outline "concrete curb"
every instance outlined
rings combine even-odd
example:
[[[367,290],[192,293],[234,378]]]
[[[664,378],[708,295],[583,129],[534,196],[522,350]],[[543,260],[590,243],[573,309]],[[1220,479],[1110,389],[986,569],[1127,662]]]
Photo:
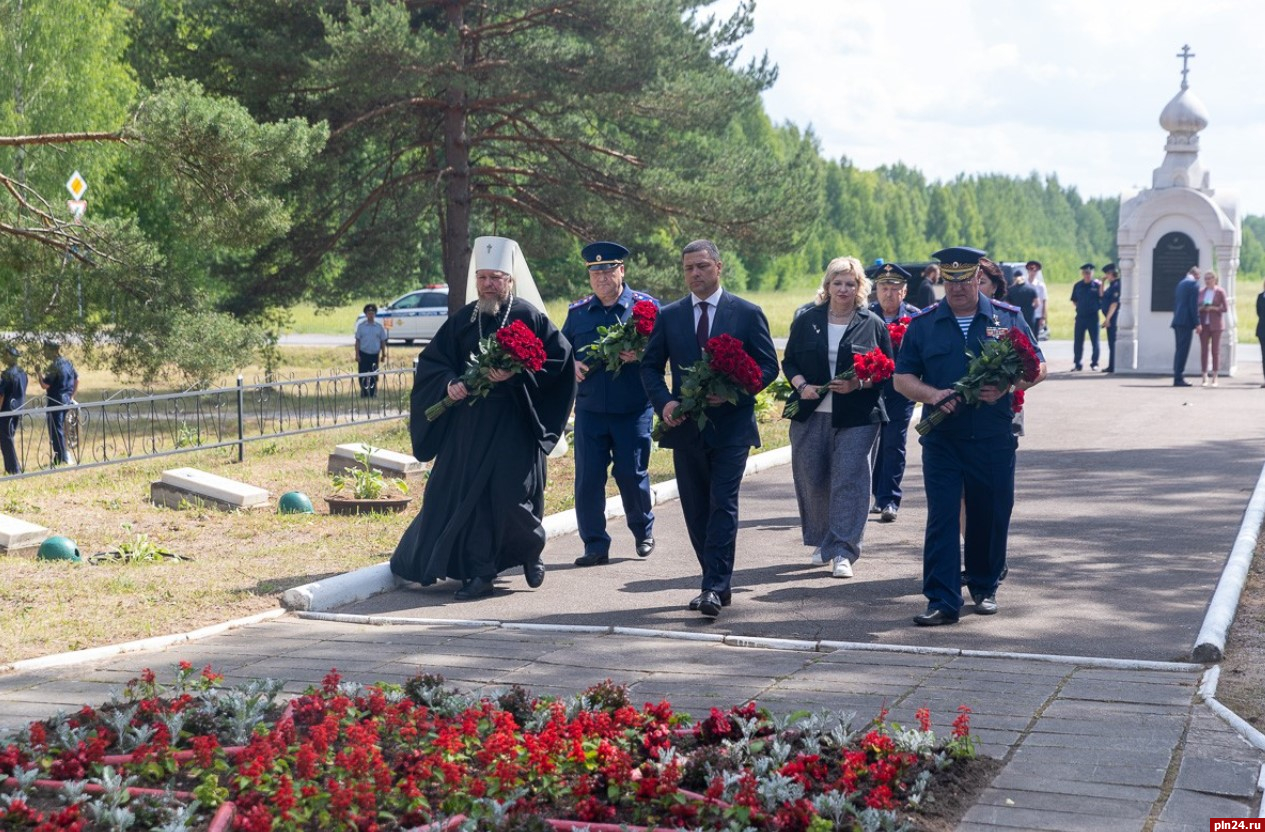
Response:
[[[618,626],[538,624],[477,619],[473,620],[421,618],[397,616],[362,615],[313,611],[296,611],[296,617],[310,620],[383,626],[394,625],[419,625],[488,628],[561,634],[614,635],[687,641],[711,642],[739,648],[757,648],[804,652],[831,652],[840,651],[897,653],[969,658],[1010,659],[1123,670],[1131,670],[1191,672],[1205,670],[1202,664],[1027,653],[1004,652],[821,640],[817,641],[623,627]]]
[[[281,605],[285,610],[314,612],[330,609],[352,603],[392,590],[399,585],[388,564],[383,563],[289,589],[282,594]],[[791,462],[791,450],[788,445],[781,448],[754,455],[748,459],[744,475],[748,475]],[[545,517],[542,524],[548,540],[577,531],[576,515],[573,508]],[[677,480],[673,479],[651,486],[652,504],[656,505],[676,499],[678,495]],[[623,516],[624,512],[621,499],[617,495],[607,499],[605,514],[608,519]]]
[[[1221,667],[1215,666],[1206,670],[1197,693],[1210,710],[1230,726],[1247,742],[1260,750],[1265,751],[1265,735],[1250,723],[1240,717],[1215,698]],[[1265,767],[1262,767],[1262,776],[1265,777]],[[1261,810],[1265,813],[1265,803]]]
[[[113,657],[127,653],[166,648],[180,643],[197,640],[285,615],[285,610],[277,609],[242,618],[220,623],[184,633],[157,637],[88,649],[49,655],[0,665],[0,673],[19,672],[66,666]]]
[[[1237,537],[1209,604],[1208,610],[1192,651],[1193,660],[1201,662],[1216,662],[1222,659],[1228,631],[1233,622],[1254,554],[1261,526],[1265,519],[1265,466],[1262,471],[1244,514]]]

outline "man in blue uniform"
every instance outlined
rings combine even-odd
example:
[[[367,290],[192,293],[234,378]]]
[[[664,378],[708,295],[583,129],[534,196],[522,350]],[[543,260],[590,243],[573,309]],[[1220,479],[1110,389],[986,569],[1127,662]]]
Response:
[[[658,301],[646,294],[632,290],[624,283],[627,249],[616,242],[593,242],[581,250],[588,269],[592,294],[570,305],[561,333],[575,348],[578,389],[575,410],[575,504],[579,534],[585,551],[574,563],[583,567],[608,564],[611,539],[606,530],[605,505],[608,467],[618,486],[627,523],[634,536],[637,556],[648,557],[654,550],[652,503],[648,470],[653,412],[639,374],[639,355],[631,350],[619,355],[628,366],[616,375],[588,354],[588,347],[602,337],[597,329],[629,321],[634,304],[646,300],[659,307]]]
[[[43,344],[43,355],[50,363],[46,372],[40,379],[41,386],[45,391],[49,407],[71,404],[77,391],[79,381],[75,369],[70,361],[60,354],[60,343],[46,339]],[[66,409],[48,413],[48,428],[53,457],[52,464],[73,464],[65,433]]]
[[[1091,370],[1097,371],[1100,354],[1099,335],[1099,314],[1101,306],[1102,288],[1100,282],[1093,277],[1095,266],[1089,262],[1081,266],[1081,280],[1072,287],[1071,300],[1075,308],[1073,354],[1075,372],[1083,369],[1082,361],[1084,341],[1087,334],[1092,345]]]
[[[889,421],[881,426],[876,463],[873,470],[872,489],[875,504],[870,513],[879,513],[881,522],[893,522],[897,517],[903,492],[901,486],[906,465],[907,430],[914,408],[914,403],[899,393],[890,384],[883,386],[881,395]],[[876,287],[877,300],[868,309],[890,324],[903,318],[913,318],[921,310],[905,302],[907,282],[912,276],[899,265],[885,263],[874,270],[870,276]]]
[[[954,396],[953,384],[967,372],[968,352],[978,354],[983,344],[1016,327],[1030,337],[1042,364],[1035,382],[1018,382],[1017,389],[1027,389],[1044,379],[1047,366],[1019,308],[980,295],[977,280],[982,250],[956,246],[933,254],[940,261],[946,291],[945,300],[923,311],[910,323],[896,360],[895,388],[903,395],[924,405],[924,417],[938,406],[951,415],[921,439],[928,514],[924,544],[923,591],[929,602],[926,611],[912,620],[922,627],[957,623],[962,605],[960,567],[964,557],[969,591],[977,613],[987,615],[997,612],[995,593],[1004,568],[1010,514],[1013,506],[1016,439],[1012,433],[1011,391],[990,385],[981,388],[979,407],[966,406]],[[965,550],[959,550],[959,506],[965,496]]]
[[[5,368],[0,377],[0,412],[8,413],[17,410],[24,405],[28,380],[27,374],[17,363],[20,354],[16,347],[10,345],[3,348],[2,354]],[[22,473],[22,468],[15,447],[14,438],[21,416],[12,415],[0,417],[0,451],[2,451],[5,473],[9,475]]]
[[[1117,266],[1113,263],[1108,263],[1102,270],[1106,281],[1103,286],[1101,304],[1108,351],[1108,362],[1104,373],[1115,373],[1115,350],[1121,295],[1120,281]]]

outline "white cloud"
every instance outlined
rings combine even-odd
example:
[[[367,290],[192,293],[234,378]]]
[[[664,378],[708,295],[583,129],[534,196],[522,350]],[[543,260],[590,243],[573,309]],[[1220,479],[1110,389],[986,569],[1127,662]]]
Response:
[[[1166,134],[1158,125],[1158,114],[1179,89],[1181,62],[1175,55],[1187,42],[1196,56],[1190,61],[1190,85],[1210,112],[1210,125],[1201,135],[1201,160],[1217,187],[1237,190],[1245,211],[1265,215],[1265,167],[1258,162],[1265,128],[1265,54],[1258,41],[1265,26],[1265,7],[1245,0],[1052,0],[1039,3],[1005,0],[760,0],[748,49],[756,54],[766,50],[780,68],[779,82],[764,97],[773,120],[813,126],[828,157],[846,156],[865,168],[901,161],[938,180],[964,173],[1054,174],[1086,196],[1114,195],[1131,186],[1148,186],[1152,170],[1162,162]],[[727,13],[736,0],[722,0],[715,10]]]

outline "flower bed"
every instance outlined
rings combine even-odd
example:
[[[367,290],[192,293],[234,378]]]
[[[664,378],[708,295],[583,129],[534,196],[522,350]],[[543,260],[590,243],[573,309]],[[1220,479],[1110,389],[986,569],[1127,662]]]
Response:
[[[487,830],[745,829],[819,832],[823,830],[901,828],[933,797],[935,776],[965,765],[974,753],[967,708],[962,708],[947,743],[935,739],[926,710],[918,711],[918,727],[907,728],[888,722],[885,711],[861,729],[852,729],[850,716],[802,713],[778,720],[752,703],[712,713],[698,722],[673,712],[667,701],[634,708],[625,689],[608,681],[567,700],[535,698],[517,685],[499,696],[476,698],[445,689],[441,677],[419,676],[402,686],[344,684],[336,671],[280,714],[267,694],[254,698],[224,690],[208,667],[199,676],[182,664],[175,687],[160,690],[149,672],[129,686],[121,702],[34,725],[0,745],[0,773],[11,778],[0,796],[0,829],[207,829],[214,823],[237,830]],[[172,816],[146,825],[107,824],[108,810],[125,808],[116,796],[138,787],[156,788],[172,807]],[[49,808],[36,823],[24,820],[38,778],[73,781],[62,809]],[[255,719],[241,749],[230,755],[225,749],[241,725],[242,711],[222,710],[218,704],[244,697],[271,714]],[[141,740],[115,768],[105,761],[122,737]],[[170,724],[170,716],[185,713],[218,717]],[[97,807],[109,793],[115,805]]]

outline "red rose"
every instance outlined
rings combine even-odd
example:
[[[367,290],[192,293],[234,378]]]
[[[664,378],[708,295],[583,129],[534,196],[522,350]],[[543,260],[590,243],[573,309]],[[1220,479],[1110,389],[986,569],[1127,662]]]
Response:
[[[652,302],[643,300],[634,304],[632,308],[632,316],[636,330],[641,335],[648,336],[652,332],[658,313],[658,307]]]

